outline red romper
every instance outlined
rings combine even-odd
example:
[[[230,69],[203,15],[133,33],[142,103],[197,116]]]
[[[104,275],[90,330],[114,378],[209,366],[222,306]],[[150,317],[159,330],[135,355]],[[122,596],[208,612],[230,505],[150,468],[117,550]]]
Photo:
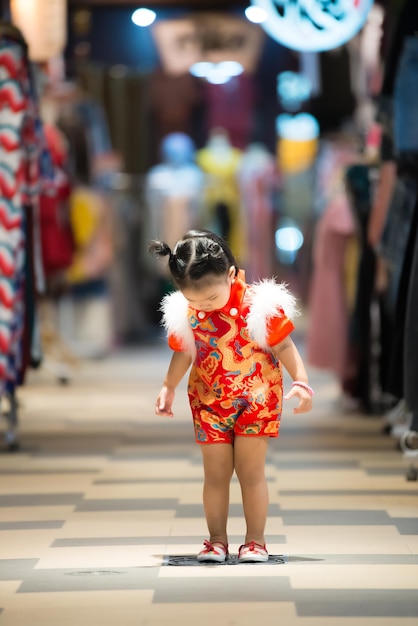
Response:
[[[199,311],[188,306],[186,310],[195,345],[195,353],[188,384],[188,394],[193,417],[196,441],[200,443],[233,443],[235,436],[278,436],[282,406],[282,365],[268,348],[279,343],[293,331],[294,325],[290,318],[285,315],[283,309],[276,307],[274,315],[259,321],[265,325],[266,348],[261,348],[251,336],[248,322],[252,303],[263,296],[243,281],[243,271],[232,285],[229,301],[223,309],[210,312]],[[178,330],[174,331],[165,318],[164,324],[168,330],[169,346],[176,351],[185,351],[185,343]],[[170,296],[166,296],[166,306],[162,310],[169,308]],[[284,288],[271,282],[276,288]]]

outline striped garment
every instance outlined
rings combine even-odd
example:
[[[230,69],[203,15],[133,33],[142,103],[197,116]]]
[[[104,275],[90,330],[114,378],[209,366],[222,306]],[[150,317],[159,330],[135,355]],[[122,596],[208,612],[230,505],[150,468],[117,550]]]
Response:
[[[25,207],[36,212],[42,178],[42,168],[48,170],[48,162],[44,150],[45,142],[38,111],[30,65],[28,61],[25,45],[13,37],[1,35],[0,40],[0,396],[6,383],[16,384],[22,365],[22,338],[24,326],[25,302]]]

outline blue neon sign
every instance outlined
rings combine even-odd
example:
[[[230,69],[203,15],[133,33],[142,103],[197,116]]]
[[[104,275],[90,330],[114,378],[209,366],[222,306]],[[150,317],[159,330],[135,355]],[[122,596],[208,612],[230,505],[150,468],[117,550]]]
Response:
[[[264,30],[274,39],[283,45],[294,50],[307,52],[322,51],[336,48],[347,42],[358,33],[365,23],[374,0],[252,0],[252,4],[265,12],[266,18],[261,24]]]

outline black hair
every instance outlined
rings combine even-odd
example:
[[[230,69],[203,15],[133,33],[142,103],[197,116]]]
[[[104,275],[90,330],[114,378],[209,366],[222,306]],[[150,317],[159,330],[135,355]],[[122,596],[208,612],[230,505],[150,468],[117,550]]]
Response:
[[[168,265],[174,283],[179,289],[194,288],[202,285],[202,281],[209,283],[216,277],[226,276],[231,267],[235,266],[235,275],[238,271],[238,264],[231,250],[223,238],[216,234],[206,230],[190,230],[177,242],[172,250],[166,243],[156,240],[150,243],[149,251],[159,257],[169,256]]]

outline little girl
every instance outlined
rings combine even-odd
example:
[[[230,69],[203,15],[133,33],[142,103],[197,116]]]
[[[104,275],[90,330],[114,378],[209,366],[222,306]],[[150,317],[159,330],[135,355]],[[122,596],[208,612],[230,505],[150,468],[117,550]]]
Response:
[[[168,265],[174,283],[178,290],[164,297],[162,303],[163,321],[173,355],[154,410],[157,415],[172,417],[175,389],[191,365],[188,388],[189,401],[193,418],[196,441],[201,444],[204,472],[203,500],[209,536],[197,558],[204,562],[224,562],[228,557],[227,525],[230,483],[234,470],[240,483],[246,527],[245,540],[238,553],[239,562],[266,562],[268,558],[264,535],[268,509],[268,490],[265,474],[265,461],[269,437],[278,437],[282,405],[282,363],[293,379],[292,388],[284,398],[298,397],[299,402],[293,413],[305,413],[311,409],[313,395],[301,357],[289,335],[295,329],[290,317],[295,314],[295,300],[284,285],[268,279],[248,286],[231,251],[222,238],[210,232],[191,230],[171,250],[166,243],[158,241],[151,242],[150,251],[160,257],[168,256]]]

